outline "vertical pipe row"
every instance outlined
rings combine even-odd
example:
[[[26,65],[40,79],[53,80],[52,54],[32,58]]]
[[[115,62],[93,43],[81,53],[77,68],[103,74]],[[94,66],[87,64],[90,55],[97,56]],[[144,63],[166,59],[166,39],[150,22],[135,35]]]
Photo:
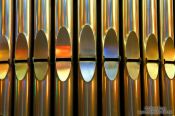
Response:
[[[101,17],[102,23],[102,38],[103,58],[102,85],[102,103],[103,101],[102,114],[105,116],[111,116],[120,115],[120,101],[119,77],[119,32],[119,18],[118,11],[119,13],[118,4],[118,0],[102,0],[102,19]]]
[[[34,27],[35,31],[34,43],[34,76],[35,74],[34,83],[34,114],[32,115],[37,116],[39,115],[46,116],[50,115],[50,91],[50,67],[49,63],[50,59],[50,53],[51,31],[50,27],[51,23],[50,13],[51,5],[51,1],[49,0],[35,0],[34,5]]]
[[[1,60],[0,67],[0,115],[11,115],[12,109],[11,110],[12,105],[11,100],[12,102],[12,77],[13,77],[12,73],[12,69],[10,66],[11,63],[13,58],[12,59],[13,54],[12,50],[13,32],[13,0],[1,0],[0,3],[0,62]]]
[[[79,0],[78,3],[78,50],[79,63],[78,82],[78,104],[79,116],[96,116],[97,114],[97,80],[96,61],[96,0]]]
[[[143,44],[143,50],[144,60],[143,58],[144,64],[144,94],[145,102],[144,106],[160,106],[159,87],[159,76],[161,75],[158,75],[159,69],[159,55],[158,44],[157,19],[157,1],[155,0],[146,0],[142,2],[142,15],[143,17],[142,24],[143,30],[142,28],[143,34],[142,32]]]
[[[167,111],[171,111],[172,114],[175,114],[175,79],[174,81],[175,73],[175,66],[173,62],[174,60],[175,62],[175,57],[174,38],[174,29],[173,25],[174,23],[173,4],[173,0],[160,0],[159,3],[160,7],[159,5],[160,11],[159,9],[160,21],[160,30],[161,48],[161,58],[163,63],[162,72],[162,95],[163,105],[166,109]]]
[[[31,90],[30,83],[31,78],[30,75],[31,75],[30,72],[29,63],[26,61],[30,58],[31,58],[30,54],[31,42],[30,44],[31,36],[31,4],[30,0],[16,0],[16,27],[15,40],[16,38],[15,45],[15,70],[16,74],[15,85],[15,92],[14,114],[17,116],[28,116],[30,113],[30,88]]]
[[[72,52],[73,32],[73,0],[56,0],[55,5],[55,22],[56,26],[55,31],[55,45],[56,67],[56,72],[57,76],[55,78],[55,115],[58,116],[72,116],[73,114],[73,74],[72,61]]]
[[[126,60],[124,70],[124,89],[125,115],[130,116],[128,115],[134,116],[138,114],[138,110],[139,112],[141,109],[141,88],[140,83],[141,85],[140,78],[140,50],[139,43],[140,39],[139,32],[139,1],[137,0],[123,0],[123,27],[124,55],[126,58]]]

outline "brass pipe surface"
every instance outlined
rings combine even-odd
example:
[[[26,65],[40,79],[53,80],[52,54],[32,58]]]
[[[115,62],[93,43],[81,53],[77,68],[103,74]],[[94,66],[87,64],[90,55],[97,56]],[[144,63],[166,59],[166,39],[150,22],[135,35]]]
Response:
[[[13,86],[12,77],[12,67],[9,66],[9,65],[12,61],[12,57],[13,51],[12,53],[13,30],[13,1],[11,0],[1,0],[0,3],[0,61],[4,61],[8,62],[8,59],[10,62],[8,63],[0,64],[0,115],[11,115],[12,111],[11,106],[12,108],[12,84]]]
[[[97,114],[97,85],[96,58],[96,0],[79,0],[78,3],[78,49],[79,64],[78,81],[78,115],[81,116],[96,116]],[[83,58],[87,58],[86,61],[81,61],[80,59]],[[94,61],[90,61],[88,58],[91,58],[95,59]]]
[[[56,26],[55,31],[56,46],[55,54],[56,58],[68,58],[72,59],[72,50],[73,26],[73,0],[55,0],[55,22]],[[58,116],[72,116],[73,114],[73,74],[72,70],[73,70],[71,61],[56,61],[56,68],[55,87],[55,111],[55,115]]]
[[[140,76],[140,64],[139,60],[138,59],[140,59],[140,48],[139,43],[140,39],[139,32],[139,1],[137,0],[123,0],[123,27],[124,55],[127,59],[133,59],[137,60],[139,61],[134,62],[125,62],[124,73],[124,95],[125,115],[128,116],[132,116],[139,115],[138,112],[141,111],[141,95]]]
[[[174,1],[172,0],[163,0],[159,2],[160,13],[159,11],[160,19],[160,30],[161,48],[161,57],[163,64],[161,71],[162,71],[162,91],[163,105],[166,109],[167,111],[171,111],[171,115],[175,115],[175,97],[174,99],[175,93],[175,78],[174,80],[175,74],[175,67],[174,63],[169,63],[171,64],[166,63],[166,61],[174,61],[175,59],[174,39],[174,29],[173,25],[174,23],[173,4]],[[164,61],[165,59],[165,63]]]
[[[30,0],[16,0],[16,13],[17,11],[16,20],[16,40],[15,57],[15,61],[20,60],[26,60],[26,63],[15,63],[15,70],[16,74],[15,83],[15,95],[14,112],[15,116],[28,116],[31,114],[30,111],[30,88],[31,90],[30,83],[31,82],[30,75],[30,70],[27,61],[28,58],[30,58],[30,50],[31,46],[30,42],[31,36],[31,4]]]
[[[102,18],[101,16],[102,24],[102,35],[103,55],[103,59],[102,84],[102,100],[103,104],[102,109],[103,107],[102,114],[105,116],[113,116],[120,115],[120,99],[119,80],[119,62],[111,61],[104,61],[106,57],[107,58],[119,58],[119,23],[118,25],[119,20],[118,15],[119,11],[118,6],[118,0],[102,0]]]
[[[34,75],[35,75],[34,82],[34,114],[32,115],[36,116],[41,115],[45,116],[49,116],[51,112],[50,111],[50,93],[50,81],[51,83],[50,76],[50,67],[49,63],[50,57],[50,47],[51,40],[50,36],[51,28],[50,30],[51,22],[51,1],[49,0],[35,0],[34,3],[34,25],[35,29],[34,50]],[[48,61],[40,62],[39,60],[46,60]],[[37,60],[38,58],[38,62],[35,62],[36,59]]]
[[[143,34],[142,32],[143,38],[143,51],[144,59],[143,57],[144,63],[144,94],[145,102],[144,107],[148,106],[149,107],[151,106],[156,107],[160,106],[159,86],[159,79],[160,75],[158,75],[159,65],[159,64],[155,61],[159,59],[158,41],[157,28],[157,1],[155,0],[146,0],[142,2],[142,10],[143,18],[142,22],[143,26]],[[153,60],[155,62],[149,62],[149,60]],[[147,59],[147,63],[146,61]]]

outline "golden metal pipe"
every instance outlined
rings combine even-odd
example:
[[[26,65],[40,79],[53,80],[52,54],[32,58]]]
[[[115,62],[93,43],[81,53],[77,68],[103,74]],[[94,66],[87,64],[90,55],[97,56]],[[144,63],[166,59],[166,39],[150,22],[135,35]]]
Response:
[[[123,29],[124,47],[124,54],[127,59],[138,59],[140,58],[139,35],[139,1],[137,0],[123,0]],[[126,62],[126,65],[124,71],[124,92],[125,108],[125,112],[127,116],[131,115],[133,116],[138,115],[138,113],[141,109],[141,95],[140,76],[140,63],[139,61],[137,62]]]
[[[72,48],[73,28],[73,0],[55,0],[55,22],[56,26],[55,30],[56,48],[55,54],[56,58],[68,58],[72,59]],[[55,115],[58,116],[72,116],[73,114],[73,80],[72,65],[71,61],[56,61],[56,70],[57,74],[55,78],[55,102]]]
[[[165,61],[163,64],[162,71],[162,90],[163,90],[162,94],[163,102],[163,106],[167,108],[166,109],[170,111],[175,115],[175,97],[174,99],[175,93],[175,78],[174,80],[175,74],[175,67],[174,63],[166,63],[166,61],[173,61],[175,60],[175,56],[174,41],[174,30],[173,26],[174,22],[173,23],[174,18],[173,13],[173,0],[161,0],[159,4],[160,6],[160,15],[160,30],[161,48],[161,53],[162,63],[164,59]]]
[[[17,12],[16,19],[16,24],[17,22],[16,31],[16,41],[15,56],[15,60],[27,60],[30,56],[30,50],[31,46],[30,42],[31,36],[31,4],[30,0],[16,0],[16,14]],[[15,83],[15,92],[14,114],[17,116],[26,116],[30,115],[30,92],[30,73],[27,61],[26,63],[15,63],[15,70],[16,74]]]
[[[34,49],[34,72],[35,76],[34,87],[34,115],[36,116],[41,115],[46,116],[50,115],[50,66],[47,61],[45,62],[40,62],[41,59],[50,60],[50,40],[51,40],[50,36],[51,28],[50,30],[51,20],[50,10],[51,8],[51,1],[49,0],[35,0],[34,11],[35,30]],[[37,63],[35,60],[37,60],[38,59]]]
[[[104,63],[102,75],[102,91],[103,109],[103,113],[101,113],[105,116],[107,115],[109,116],[113,116],[120,115],[120,101],[119,80],[119,62],[111,61],[105,61],[105,58],[119,58],[119,34],[119,23],[118,25],[119,20],[118,12],[119,11],[118,6],[118,0],[102,0],[102,34],[103,54],[103,63]]]
[[[142,13],[143,18],[142,22],[143,26],[143,42],[144,64],[144,94],[145,102],[144,106],[158,106],[160,105],[159,90],[159,74],[158,76],[159,64],[155,61],[159,59],[158,47],[157,28],[157,1],[155,0],[146,0],[142,2]],[[150,59],[156,62],[149,62]],[[146,62],[146,58],[147,60],[148,62]]]
[[[79,74],[78,81],[78,98],[79,112],[79,116],[96,116],[97,114],[97,85],[96,58],[96,0],[79,0],[78,3],[78,49],[79,65],[79,69],[78,76]],[[86,61],[81,61],[81,58],[86,58]],[[96,59],[93,61],[87,60],[90,58]]]
[[[12,48],[13,30],[13,1],[11,0],[1,0],[0,3],[0,61],[4,61],[8,62],[9,59],[10,63],[12,62]],[[13,68],[9,67],[9,63],[3,63],[5,64],[0,64],[0,115],[11,115],[11,114],[12,108],[11,110],[12,102],[11,104],[12,96],[12,69]]]

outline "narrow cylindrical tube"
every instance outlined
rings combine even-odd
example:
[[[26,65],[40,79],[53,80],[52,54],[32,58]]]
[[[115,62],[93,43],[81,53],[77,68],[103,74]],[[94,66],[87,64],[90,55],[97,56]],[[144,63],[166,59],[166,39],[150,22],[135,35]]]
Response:
[[[113,116],[120,115],[120,101],[119,77],[119,61],[116,60],[116,61],[109,60],[109,61],[106,59],[119,59],[119,19],[118,10],[119,12],[118,0],[102,0],[102,18],[101,16],[102,24],[102,35],[103,55],[103,62],[102,81],[102,101],[103,107],[102,105],[103,110],[102,114],[105,116]]]
[[[12,61],[13,52],[12,51],[13,32],[13,0],[1,0],[0,3],[0,62],[4,62],[2,63],[0,63],[0,115],[13,115],[11,114],[12,108],[11,110],[12,104],[12,84],[13,86],[12,77],[12,69],[9,65]]]
[[[16,76],[15,81],[15,92],[14,113],[15,116],[29,116],[30,114],[30,91],[30,71],[28,65],[27,60],[30,56],[30,50],[31,28],[31,4],[30,0],[16,0],[16,32],[15,56],[15,72]],[[21,60],[25,61],[19,63],[17,62]]]
[[[163,63],[162,72],[162,92],[162,96],[163,106],[169,111],[171,111],[171,115],[175,115],[175,78],[174,80],[175,74],[175,66],[173,62],[172,64],[171,61],[175,61],[175,57],[174,40],[174,23],[173,4],[173,0],[160,0],[160,4],[159,2],[160,8],[159,12],[160,18],[160,30],[161,48],[161,58]],[[166,63],[169,61],[170,63]]]
[[[73,26],[73,0],[55,0],[55,42],[56,40],[55,44],[56,68],[55,87],[55,115],[58,116],[72,116],[73,114],[73,76],[72,69],[73,71],[72,64],[71,60],[72,58],[72,50]],[[62,60],[58,60],[61,58],[62,58]],[[65,59],[69,59],[68,61]]]
[[[78,104],[79,116],[96,116],[97,114],[97,81],[96,62],[96,0],[79,0],[78,3],[78,50],[79,63],[78,82]]]
[[[48,62],[49,62],[50,58],[50,46],[51,40],[50,36],[51,28],[50,30],[51,22],[51,17],[50,13],[51,5],[51,1],[49,0],[35,0],[34,5],[34,26],[35,30],[34,49],[34,76],[35,74],[34,83],[34,115],[36,116],[41,115],[46,116],[50,115],[50,80],[50,66]]]
[[[143,45],[143,52],[144,58],[143,56],[144,66],[144,88],[144,96],[145,102],[144,106],[151,106],[155,107],[160,105],[159,88],[159,77],[158,73],[159,67],[159,55],[158,44],[157,25],[157,1],[155,0],[144,0],[142,3],[142,15],[143,17],[142,24]]]
[[[124,93],[125,111],[126,115],[130,115],[134,116],[139,114],[138,113],[141,109],[141,95],[140,76],[140,48],[139,43],[140,39],[139,34],[139,1],[137,0],[123,0],[123,30],[124,48],[124,55],[126,58],[125,66],[124,71]]]

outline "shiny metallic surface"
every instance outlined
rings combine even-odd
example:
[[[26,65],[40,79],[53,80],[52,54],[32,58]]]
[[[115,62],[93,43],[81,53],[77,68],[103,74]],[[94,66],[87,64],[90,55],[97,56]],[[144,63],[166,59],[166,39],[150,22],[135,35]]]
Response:
[[[8,59],[11,63],[12,59],[12,46],[13,30],[13,26],[12,28],[13,22],[13,1],[11,0],[1,0],[0,3],[0,61],[8,61]],[[12,109],[11,110],[12,104],[12,83],[12,68],[9,67],[9,63],[3,63],[5,64],[0,64],[0,115],[11,115]]]
[[[55,54],[56,58],[68,58],[72,59],[72,47],[73,29],[73,0],[55,0],[55,36],[56,40],[55,47]],[[73,70],[72,62],[70,61],[56,61],[56,68],[55,87],[55,116],[72,116],[73,114],[73,74],[72,70]]]
[[[91,115],[92,116],[96,116],[97,114],[97,78],[96,65],[96,61],[92,61],[88,61],[88,58],[93,58],[96,60],[96,0],[79,0],[78,3],[78,49],[79,66],[78,81],[78,115],[81,116],[87,116]],[[80,58],[87,58],[87,61],[80,61]]]
[[[142,32],[143,38],[143,43],[144,67],[144,94],[145,102],[144,106],[160,106],[159,86],[159,79],[160,75],[158,75],[159,65],[159,64],[155,61],[159,59],[158,43],[157,20],[157,1],[155,0],[144,0],[146,1],[142,2],[142,10],[143,18],[142,22],[143,26],[142,25],[143,34]],[[146,58],[148,60],[153,60],[153,62],[146,62]]]
[[[30,47],[31,31],[31,4],[30,0],[16,0],[16,13],[17,11],[16,20],[16,25],[17,23],[16,30],[16,41],[15,56],[15,60],[27,60],[30,56],[30,51],[31,45]],[[30,84],[31,80],[29,67],[28,65],[30,64],[26,63],[15,63],[15,73],[16,71],[15,86],[15,108],[14,112],[15,116],[29,116],[30,114],[30,88],[31,90]],[[27,25],[24,25],[25,24]]]
[[[36,116],[41,115],[45,116],[49,116],[51,112],[50,111],[50,95],[51,97],[50,88],[50,82],[51,84],[50,77],[50,66],[48,62],[47,61],[41,62],[36,62],[35,60],[38,59],[42,59],[50,61],[50,46],[51,40],[50,36],[51,28],[50,30],[51,22],[51,1],[49,0],[35,0],[34,3],[34,29],[35,35],[34,44],[34,73],[35,77],[34,78],[34,98],[33,115]]]
[[[124,56],[128,59],[133,59],[138,60],[140,57],[140,48],[139,43],[140,39],[139,34],[139,1],[137,0],[124,0],[123,3],[123,30],[124,52]],[[126,60],[125,64],[126,64],[124,68],[124,92],[125,108],[124,112],[125,110],[126,115],[130,115],[133,116],[138,115],[138,111],[142,110],[141,109],[141,97],[140,74],[140,63],[139,61],[133,62],[127,62]]]
[[[35,79],[34,86],[35,87],[34,90],[34,105],[33,109],[34,113],[33,115],[36,116],[50,116],[50,93],[51,95],[50,90],[50,80],[49,76],[47,78],[46,76],[44,80],[39,80]],[[49,72],[47,73],[49,74]]]
[[[175,60],[175,56],[174,39],[174,25],[173,27],[174,22],[173,5],[174,0],[163,0],[159,2],[160,13],[159,11],[160,19],[160,32],[161,44],[161,48],[162,62],[165,60],[164,64],[163,62],[162,73],[162,90],[163,106],[167,108],[166,109],[171,111],[173,116],[174,115],[175,115],[175,78],[174,80],[175,74],[175,67],[174,63],[171,63],[167,64],[166,61],[173,61]]]
[[[101,17],[102,23],[102,36],[103,54],[104,60],[106,59],[104,58],[119,58],[119,23],[118,25],[119,19],[119,14],[118,16],[119,11],[118,0],[102,0],[102,19]],[[102,82],[102,100],[103,104],[102,109],[103,107],[102,114],[105,116],[113,116],[120,115],[120,100],[119,77],[119,69],[118,71],[119,66],[119,62],[113,61],[107,61],[103,61]]]

